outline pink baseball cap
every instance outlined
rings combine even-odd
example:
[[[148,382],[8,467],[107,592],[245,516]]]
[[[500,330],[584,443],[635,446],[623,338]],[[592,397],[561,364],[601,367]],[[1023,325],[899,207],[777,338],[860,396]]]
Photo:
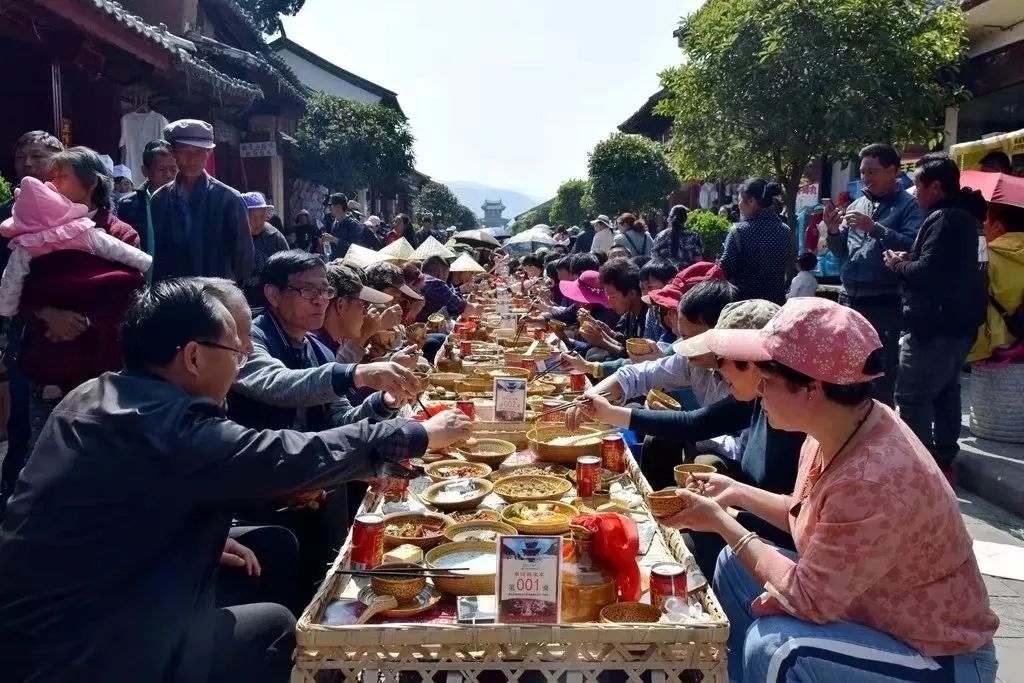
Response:
[[[710,351],[720,357],[732,360],[761,361],[771,360],[818,380],[834,384],[845,385],[869,381],[885,373],[865,374],[864,368],[869,355],[882,347],[877,332],[860,313],[826,299],[811,297],[798,297],[788,301],[762,330],[714,329],[704,334],[706,344]]]
[[[610,302],[600,281],[598,271],[584,271],[576,281],[563,281],[559,283],[559,289],[563,295],[575,302],[583,304],[596,304],[606,307],[610,307]]]

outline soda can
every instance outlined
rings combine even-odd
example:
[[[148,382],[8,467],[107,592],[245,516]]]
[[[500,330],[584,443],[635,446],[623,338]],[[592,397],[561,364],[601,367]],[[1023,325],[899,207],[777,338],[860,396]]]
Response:
[[[601,458],[594,456],[582,456],[577,459],[576,466],[576,477],[577,495],[582,498],[588,498],[592,497],[599,486],[601,477]]]
[[[650,596],[652,605],[663,611],[666,600],[670,597],[677,597],[685,601],[687,597],[687,575],[686,568],[682,564],[671,562],[662,562],[652,565],[650,572]]]
[[[602,467],[616,473],[624,473],[626,469],[625,452],[625,445],[621,434],[613,434],[602,437],[601,449]]]
[[[383,544],[385,528],[384,516],[376,514],[362,514],[355,517],[352,527],[352,549],[350,555],[350,567],[357,570],[367,570],[372,569],[380,565],[383,559]]]
[[[552,410],[565,403],[563,400],[546,400],[542,402],[542,413],[546,413],[542,419],[543,422],[562,423],[565,421],[567,414],[567,408],[560,410]]]
[[[574,392],[582,392],[586,390],[586,374],[580,371],[571,371],[569,374],[569,378],[570,390]]]
[[[471,420],[475,420],[475,405],[473,401],[467,400],[458,400],[455,404],[456,409],[462,412]]]
[[[469,340],[461,340],[459,343],[459,349],[460,355],[464,358],[471,355],[473,351],[472,346],[472,342]]]
[[[533,338],[537,341],[543,341],[545,337],[545,328],[538,328],[533,331]]]

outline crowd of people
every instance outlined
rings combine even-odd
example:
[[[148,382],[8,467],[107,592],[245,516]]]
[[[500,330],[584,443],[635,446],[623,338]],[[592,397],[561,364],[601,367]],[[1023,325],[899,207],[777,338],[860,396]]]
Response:
[[[499,249],[465,247],[468,257],[358,263],[346,257],[353,245],[376,251],[403,238],[413,247],[450,236],[426,215],[379,220],[341,192],[326,196],[323,217],[301,212],[285,227],[259,192],[239,193],[204,170],[215,141],[208,122],[176,120],[144,150],[145,183],[131,193],[90,148],[64,146],[47,132],[27,132],[14,151],[19,181],[13,201],[0,209],[0,313],[9,317],[5,360],[12,396],[0,532],[0,662],[9,680],[287,680],[295,621],[342,544],[365,488],[387,477],[408,477],[407,460],[468,438],[469,420],[451,409],[419,422],[408,418],[418,382],[413,374],[451,353],[450,324],[478,313],[470,295],[491,285],[491,272],[508,273],[506,284],[534,301],[529,316],[559,336],[568,350],[560,360],[594,380],[565,418],[572,429],[590,420],[631,430],[645,439],[635,454],[653,489],[674,485],[673,467],[687,461],[711,466],[716,473],[701,474],[707,497],[680,490],[688,505],[664,523],[682,529],[701,569],[713,582],[731,623],[729,670],[733,681],[782,680],[790,670],[812,679],[994,681],[996,623],[948,478],[960,425],[959,375],[965,360],[1016,345],[1012,320],[992,307],[1018,311],[1022,294],[978,245],[988,239],[994,252],[1019,250],[1024,208],[991,203],[961,186],[959,169],[948,156],[931,153],[917,163],[914,196],[895,184],[900,155],[889,145],[871,144],[860,153],[865,196],[825,211],[829,247],[843,262],[840,302],[815,297],[814,254],[798,254],[779,208],[780,185],[754,178],[738,187],[738,216],[716,261],[707,260],[701,237],[687,228],[687,207],[672,207],[657,235],[635,214],[600,215],[584,227],[561,231],[553,247],[516,258]],[[671,394],[676,410],[644,400],[653,389]]]

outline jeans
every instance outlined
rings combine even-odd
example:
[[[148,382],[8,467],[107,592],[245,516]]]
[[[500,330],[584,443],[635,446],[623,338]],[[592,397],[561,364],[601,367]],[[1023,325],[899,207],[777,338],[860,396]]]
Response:
[[[893,408],[894,402],[894,394],[899,368],[900,338],[903,323],[902,304],[899,296],[854,298],[840,292],[839,303],[861,313],[875,329],[883,345],[883,364],[885,375],[872,381],[872,397]]]
[[[432,364],[435,364],[437,354],[447,339],[447,335],[442,333],[428,333],[423,348],[423,357]]]
[[[896,400],[900,416],[931,453],[941,468],[949,468],[959,450],[958,440],[961,428],[961,407],[960,372],[973,343],[973,338],[935,337],[924,339],[912,333],[905,338],[901,351],[899,377],[896,389]]]
[[[763,588],[729,549],[725,548],[719,557],[714,579],[714,589],[730,622],[728,663],[730,681],[741,683],[813,682],[874,683],[901,681],[972,683],[994,683],[997,666],[994,646],[990,643],[972,653],[947,657],[925,657],[908,645],[883,632],[861,625],[848,622],[817,624],[786,616],[754,617],[749,610],[751,601],[763,592]],[[779,551],[795,560],[796,553]]]

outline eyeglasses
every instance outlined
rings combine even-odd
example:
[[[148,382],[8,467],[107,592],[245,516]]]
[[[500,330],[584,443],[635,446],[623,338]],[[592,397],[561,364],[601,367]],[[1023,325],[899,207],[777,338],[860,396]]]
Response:
[[[201,346],[229,351],[234,357],[238,369],[241,369],[245,364],[249,355],[247,352],[214,342],[208,341],[197,340],[196,343]]]
[[[319,288],[313,287],[296,287],[289,285],[285,285],[279,288],[283,290],[297,292],[301,298],[312,301],[318,298],[323,298],[328,300],[332,299],[336,296],[337,292],[334,287]]]

